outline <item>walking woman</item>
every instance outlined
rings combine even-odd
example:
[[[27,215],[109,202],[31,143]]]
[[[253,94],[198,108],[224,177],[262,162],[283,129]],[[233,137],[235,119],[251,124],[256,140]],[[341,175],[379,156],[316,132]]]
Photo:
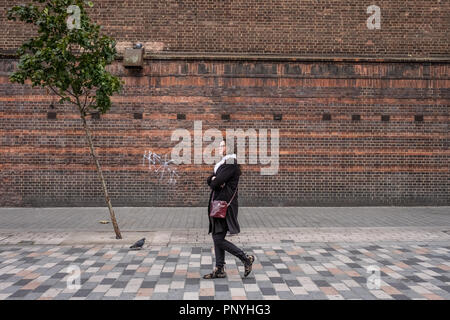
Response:
[[[225,251],[229,252],[240,259],[244,265],[245,271],[244,275],[246,278],[252,269],[252,265],[255,259],[254,255],[247,255],[239,248],[225,239],[228,230],[232,234],[238,234],[240,230],[239,224],[237,219],[238,213],[238,193],[237,189],[241,172],[240,166],[237,162],[236,153],[236,147],[234,153],[227,149],[226,141],[222,141],[220,145],[223,158],[214,166],[214,174],[207,178],[207,182],[211,189],[208,207],[209,227],[209,233],[212,233],[213,242],[214,242],[216,266],[212,273],[207,274],[202,277],[205,279],[222,278],[226,277],[225,266]],[[211,208],[211,200],[221,200],[229,203],[225,218],[216,218],[209,215]]]

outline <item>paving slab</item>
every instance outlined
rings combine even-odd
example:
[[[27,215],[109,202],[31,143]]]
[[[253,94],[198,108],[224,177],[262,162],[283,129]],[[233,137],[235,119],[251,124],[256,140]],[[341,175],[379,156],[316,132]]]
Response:
[[[362,243],[340,244],[345,253],[335,250],[336,244],[322,243],[320,247],[302,243],[293,243],[278,245],[253,245],[251,251],[257,258],[254,269],[248,278],[244,278],[242,264],[227,254],[227,278],[207,281],[201,278],[202,272],[199,268],[192,268],[177,278],[164,276],[161,272],[151,276],[151,267],[128,277],[119,276],[128,270],[142,267],[134,259],[137,253],[108,245],[96,245],[97,250],[110,254],[96,255],[92,246],[62,246],[44,245],[24,246],[0,245],[0,277],[7,275],[14,269],[6,269],[5,265],[15,267],[17,279],[2,282],[0,289],[0,299],[131,299],[146,298],[159,300],[172,299],[367,299],[397,299],[450,299],[450,242],[444,245],[432,242],[416,242],[379,243],[375,246]],[[164,248],[178,258],[182,252],[189,252],[189,256],[185,256],[189,262],[211,257],[211,245],[203,244],[195,247],[200,249],[200,253],[188,246],[147,247],[138,252],[144,259],[158,257]],[[260,263],[262,261],[278,260],[282,261],[290,258],[297,267],[288,273],[279,272]],[[106,277],[98,272],[86,272],[90,267],[72,258],[73,254],[85,257],[96,264],[113,266]],[[79,288],[67,289],[69,273],[63,270],[67,264],[79,267],[81,279]],[[369,288],[369,277],[375,273],[369,272],[369,267],[379,270],[380,283],[378,288]],[[312,257],[310,248],[318,248],[319,254],[327,254],[328,262],[306,259]],[[50,272],[39,267],[52,262],[61,267]],[[309,270],[327,270],[327,275],[311,274]],[[162,270],[170,264],[173,269],[173,262],[162,261]],[[31,255],[35,257],[33,261],[20,262]],[[363,262],[369,254],[373,262]],[[331,262],[345,260],[344,264],[338,265]],[[45,280],[37,285],[32,284],[39,279]],[[10,256],[18,257],[13,261],[7,261]],[[427,280],[416,275],[427,274]],[[117,255],[118,259],[112,260],[110,255]]]

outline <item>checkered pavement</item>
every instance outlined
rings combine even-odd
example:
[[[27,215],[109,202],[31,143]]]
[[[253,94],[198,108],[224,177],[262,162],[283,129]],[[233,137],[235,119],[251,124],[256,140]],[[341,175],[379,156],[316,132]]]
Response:
[[[450,244],[446,242],[381,242],[376,244],[359,242],[347,243],[297,243],[293,240],[285,240],[276,244],[243,245],[244,251],[256,255],[256,260],[252,272],[247,278],[243,278],[243,264],[227,253],[226,258],[226,270],[228,277],[224,279],[205,280],[200,277],[213,269],[214,253],[211,244],[190,245],[149,246],[134,252],[124,245],[82,245],[70,246],[36,245],[30,246],[0,245],[0,299],[146,299],[158,300],[165,299],[214,299],[218,300],[259,299],[421,299],[450,299]],[[73,274],[67,272],[69,266],[78,266],[81,272],[79,289],[71,289],[67,284]],[[369,289],[368,278],[376,275],[368,272],[370,266],[380,269],[380,287]]]

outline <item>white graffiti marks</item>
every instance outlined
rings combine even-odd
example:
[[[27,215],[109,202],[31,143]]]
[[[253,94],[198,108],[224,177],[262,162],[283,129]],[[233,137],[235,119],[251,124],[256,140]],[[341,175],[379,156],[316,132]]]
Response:
[[[143,158],[143,165],[146,165],[146,161],[148,161],[149,170],[153,170],[155,174],[159,176],[159,181],[165,181],[169,184],[176,184],[176,180],[179,176],[177,172],[176,165],[173,159],[168,160],[168,155],[166,154],[163,156],[157,154],[150,151],[145,151]]]

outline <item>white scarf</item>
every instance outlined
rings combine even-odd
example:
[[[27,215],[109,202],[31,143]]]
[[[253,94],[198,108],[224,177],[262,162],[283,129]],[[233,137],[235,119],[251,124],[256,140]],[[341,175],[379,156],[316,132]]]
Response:
[[[214,174],[216,174],[217,169],[229,159],[231,158],[235,158],[236,160],[236,154],[228,154],[226,155],[215,165],[214,170]]]

